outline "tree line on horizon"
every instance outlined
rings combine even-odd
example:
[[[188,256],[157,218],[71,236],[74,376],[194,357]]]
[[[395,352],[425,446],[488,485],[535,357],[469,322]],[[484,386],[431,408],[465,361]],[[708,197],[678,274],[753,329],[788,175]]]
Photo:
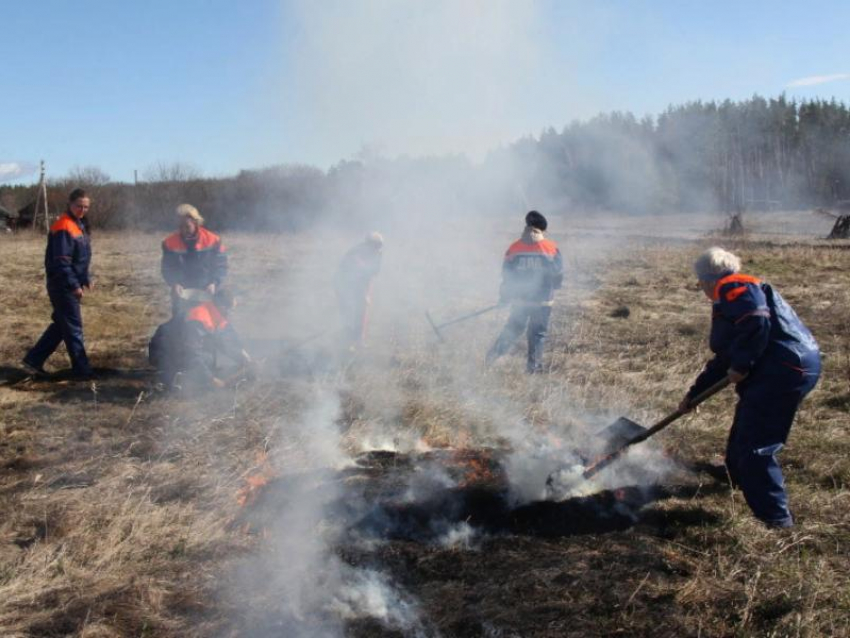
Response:
[[[832,205],[850,197],[850,110],[844,102],[815,100],[797,102],[782,96],[768,99],[757,96],[745,101],[697,101],[670,107],[657,117],[638,120],[630,113],[613,113],[569,125],[561,133],[548,129],[538,138],[521,141],[514,149],[538,162],[546,184],[553,184],[575,204],[590,208],[601,207],[636,211],[711,210],[734,213],[752,209],[801,208]]]
[[[317,219],[358,226],[402,216],[431,215],[436,209],[515,214],[518,209],[539,208],[553,213],[608,211],[639,213],[715,211],[734,214],[748,210],[799,209],[833,205],[850,198],[850,109],[844,102],[819,100],[794,101],[783,96],[767,99],[757,96],[741,101],[696,101],[669,107],[657,117],[637,118],[629,112],[614,112],[570,124],[559,131],[552,128],[497,149],[476,165],[462,156],[387,159],[374,157],[343,161],[326,171],[306,165],[283,165],[257,170],[244,170],[232,177],[204,178],[188,164],[160,164],[148,170],[138,185],[111,181],[107,173],[95,167],[77,169],[47,186],[51,214],[61,213],[68,190],[79,185],[90,189],[96,202],[91,214],[93,227],[159,229],[171,227],[173,206],[184,201],[195,204],[214,227],[295,231],[314,225]],[[0,204],[6,209],[24,210],[34,201],[36,186],[0,186]]]

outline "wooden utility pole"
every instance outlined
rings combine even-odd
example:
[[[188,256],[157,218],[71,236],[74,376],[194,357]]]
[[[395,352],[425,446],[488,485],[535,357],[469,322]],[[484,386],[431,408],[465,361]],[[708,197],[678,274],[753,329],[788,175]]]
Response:
[[[39,218],[40,209],[42,209],[44,229],[46,234],[49,230],[49,212],[47,198],[47,194],[45,172],[45,162],[41,159],[40,166],[40,177],[39,184],[37,188],[35,205],[34,209],[32,222],[34,231],[37,227]]]

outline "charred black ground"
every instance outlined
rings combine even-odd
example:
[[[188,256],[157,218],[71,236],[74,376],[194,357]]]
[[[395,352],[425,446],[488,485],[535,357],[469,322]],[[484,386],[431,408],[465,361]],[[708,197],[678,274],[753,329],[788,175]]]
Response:
[[[492,535],[562,536],[627,529],[638,521],[641,508],[666,493],[658,487],[625,487],[614,491],[608,490],[559,502],[543,501],[519,505],[513,503],[501,460],[501,453],[495,450],[459,450],[411,456],[391,453],[373,453],[362,456],[358,461],[376,485],[366,487],[368,510],[354,522],[353,528],[372,537],[390,540],[432,542],[448,533],[453,526],[463,522],[478,533]],[[423,487],[424,496],[418,500],[410,489],[412,473],[441,471],[458,484],[444,487],[437,485]]]
[[[603,563],[599,557],[598,544],[635,543],[634,536],[675,538],[679,528],[716,520],[698,507],[686,506],[679,510],[655,510],[652,505],[655,501],[684,496],[693,497],[700,488],[693,486],[629,486],[556,502],[513,503],[503,464],[504,449],[464,449],[423,453],[371,452],[358,457],[354,466],[342,471],[292,475],[273,479],[261,489],[240,520],[255,533],[274,534],[273,525],[285,519],[290,494],[303,494],[304,487],[336,483],[345,497],[328,505],[327,514],[345,529],[334,551],[349,566],[378,571],[418,603],[426,635],[475,636],[520,636],[533,629],[533,635],[582,635],[568,630],[571,615],[583,619],[579,626],[587,628],[588,609],[579,612],[568,603],[585,595],[573,588],[579,583],[611,576],[612,592],[620,586],[614,574],[637,560],[674,578],[687,573],[687,569],[669,564],[647,549],[636,552],[630,547],[625,565]],[[353,636],[401,636],[376,620],[359,619],[348,624],[347,633]],[[512,572],[542,572],[539,592],[511,592],[517,584]],[[282,623],[272,616],[261,619],[268,631]],[[463,538],[452,537],[452,531],[464,529]],[[606,604],[597,597],[589,605]],[[702,490],[725,489],[719,484]],[[500,633],[513,626],[517,633]]]
[[[256,529],[264,527],[286,503],[295,485],[308,481],[336,481],[344,486],[345,499],[329,507],[351,533],[374,539],[428,543],[436,541],[458,524],[464,523],[480,534],[552,537],[599,533],[628,529],[640,521],[643,506],[672,495],[671,488],[660,486],[629,486],[559,501],[542,501],[520,504],[513,502],[502,462],[504,452],[493,449],[474,450],[470,449],[411,454],[382,451],[366,453],[358,458],[354,467],[339,472],[289,476],[272,479],[257,496],[244,521]]]

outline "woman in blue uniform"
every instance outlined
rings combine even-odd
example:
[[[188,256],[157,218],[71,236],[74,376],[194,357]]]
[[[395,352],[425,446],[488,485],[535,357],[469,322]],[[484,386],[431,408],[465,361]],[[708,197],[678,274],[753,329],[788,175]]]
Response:
[[[739,398],[726,450],[726,466],[732,481],[740,487],[754,515],[770,527],[789,527],[793,525],[782,474],[776,455],[785,444],[798,407],[817,382],[821,367],[818,345],[808,329],[776,290],[754,277],[740,273],[740,258],[720,248],[712,247],[699,257],[694,266],[702,290],[713,303],[710,347],[714,355],[683,399],[680,408],[685,409],[692,398],[726,376],[734,383]]]

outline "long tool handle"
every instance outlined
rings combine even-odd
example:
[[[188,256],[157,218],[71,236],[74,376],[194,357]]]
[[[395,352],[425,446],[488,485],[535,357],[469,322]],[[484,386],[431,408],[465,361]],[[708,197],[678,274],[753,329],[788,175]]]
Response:
[[[676,410],[665,417],[645,431],[626,442],[623,446],[623,448],[630,446],[643,441],[647,439],[674,422],[689,411],[697,406],[715,394],[727,387],[731,383],[727,375],[722,379],[695,397],[689,402],[687,410]]]
[[[446,327],[481,315],[501,307],[501,304],[496,304],[477,311],[457,318],[446,322],[438,326],[439,330]]]
[[[429,324],[440,342],[443,343],[446,341],[440,332],[439,328],[434,321],[430,314],[430,311],[426,310],[425,313],[426,318]]]
[[[649,438],[673,423],[686,413],[725,388],[732,382],[727,376],[722,379],[695,397],[689,402],[687,410],[677,409],[640,434],[627,441],[619,448],[613,452],[602,457],[585,469],[583,473],[583,478],[590,478],[606,467],[620,456],[631,446]]]
[[[278,353],[278,356],[280,356],[291,353],[316,340],[330,332],[330,328],[326,328],[307,337],[285,348]]]

